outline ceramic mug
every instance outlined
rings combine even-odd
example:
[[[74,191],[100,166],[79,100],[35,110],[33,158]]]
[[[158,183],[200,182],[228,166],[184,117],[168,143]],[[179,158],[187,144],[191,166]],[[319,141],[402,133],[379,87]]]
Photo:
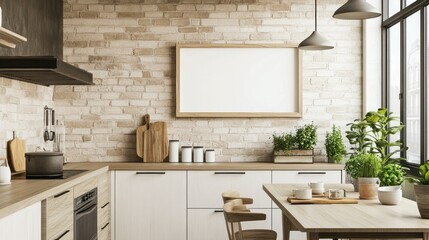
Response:
[[[337,199],[342,199],[346,197],[346,190],[342,189],[329,189],[328,191],[324,193],[325,197],[336,200]]]
[[[311,182],[307,185],[312,189],[312,193],[315,194],[323,194],[325,190],[324,187],[324,183],[322,182]]]
[[[295,189],[294,188],[293,193],[295,197],[295,198],[305,200],[311,199],[312,197],[312,190],[310,188],[306,188],[304,189]]]
[[[4,166],[0,166],[0,185],[10,184],[11,180],[11,172],[9,167]]]

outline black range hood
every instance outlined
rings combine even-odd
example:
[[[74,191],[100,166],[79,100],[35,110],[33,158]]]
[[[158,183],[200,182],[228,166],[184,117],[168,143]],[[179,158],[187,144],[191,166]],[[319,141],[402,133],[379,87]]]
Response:
[[[0,76],[22,81],[48,86],[51,85],[88,85],[93,84],[92,78],[92,74],[88,72],[63,61],[63,1],[55,0],[45,0],[41,1],[29,0],[0,0],[0,5],[3,11],[3,26],[27,38],[27,42],[18,44],[14,49],[0,47]]]
[[[22,57],[0,57],[0,76],[22,81],[48,86],[51,85],[86,85],[93,84],[92,79],[92,74],[86,71],[64,62],[54,57],[44,57],[40,56],[36,57],[20,56]]]

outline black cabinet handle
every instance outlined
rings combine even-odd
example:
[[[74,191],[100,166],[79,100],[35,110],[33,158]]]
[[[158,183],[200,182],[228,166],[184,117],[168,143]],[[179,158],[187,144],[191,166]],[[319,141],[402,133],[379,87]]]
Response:
[[[137,175],[159,175],[166,174],[166,172],[136,172]]]
[[[67,230],[57,238],[55,238],[55,240],[59,240],[64,237],[64,236],[70,232],[70,230]]]
[[[223,213],[225,211],[221,210],[214,210],[214,213]]]
[[[66,190],[68,191],[65,191],[56,195],[54,195],[54,198],[57,198],[70,192],[70,190]]]
[[[232,175],[242,175],[246,173],[247,172],[214,172],[214,174],[222,174],[229,175],[227,174]]]
[[[101,229],[102,230],[104,230],[109,224],[109,222],[105,224]]]
[[[102,209],[109,205],[111,203],[109,202],[108,202],[101,207]]]
[[[318,174],[323,175],[327,173],[325,172],[298,172],[298,174],[305,175],[307,174],[308,175]]]

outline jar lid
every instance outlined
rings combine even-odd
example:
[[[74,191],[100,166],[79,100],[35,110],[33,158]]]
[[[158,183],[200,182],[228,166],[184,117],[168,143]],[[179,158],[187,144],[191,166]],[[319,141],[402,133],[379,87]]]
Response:
[[[24,156],[35,157],[40,157],[57,156],[63,156],[63,153],[59,152],[28,152],[24,154],[26,155]]]
[[[179,140],[169,140],[169,142],[179,142]]]
[[[203,148],[203,146],[194,146],[194,148]]]
[[[182,148],[192,148],[192,146],[182,146]]]
[[[208,151],[216,151],[213,149],[206,149],[206,153]]]

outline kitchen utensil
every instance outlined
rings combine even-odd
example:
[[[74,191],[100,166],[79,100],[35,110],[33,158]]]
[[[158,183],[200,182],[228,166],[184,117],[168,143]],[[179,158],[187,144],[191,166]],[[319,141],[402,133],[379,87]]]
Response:
[[[39,178],[60,177],[63,173],[63,153],[57,152],[29,152],[25,153],[26,165],[26,178]]]
[[[305,200],[301,199],[298,199],[293,197],[289,197],[287,200],[289,203],[294,204],[357,204],[359,200],[351,198],[347,198],[336,200],[334,200],[326,198],[313,198]]]
[[[143,116],[143,125],[137,128],[136,133],[136,147],[137,155],[141,158],[143,158],[143,147],[144,145],[143,140],[143,136],[144,132],[148,129],[150,122],[150,116],[151,115],[147,114]]]
[[[7,160],[5,159],[0,158],[0,160],[4,160],[4,166],[0,166],[0,185],[7,185],[11,183],[11,171],[7,163]]]
[[[312,190],[310,188],[306,188],[304,189],[294,189],[293,192],[294,196],[296,199],[307,200],[312,198]]]
[[[143,151],[143,162],[163,162],[168,155],[168,143],[167,126],[165,122],[156,122],[149,125],[149,129],[143,132],[143,138],[144,146]]]
[[[13,139],[7,142],[7,152],[8,158],[10,165],[12,171],[15,172],[25,171],[26,170],[25,161],[25,149],[26,149],[24,141],[16,137],[15,132],[13,132]]]
[[[44,138],[45,141],[53,141],[55,138],[55,131],[52,130],[52,128],[55,124],[55,110],[51,109],[53,108],[48,108],[46,105],[44,108],[44,121],[45,125]]]
[[[192,146],[182,146],[181,158],[181,162],[185,163],[189,163],[192,162]]]

